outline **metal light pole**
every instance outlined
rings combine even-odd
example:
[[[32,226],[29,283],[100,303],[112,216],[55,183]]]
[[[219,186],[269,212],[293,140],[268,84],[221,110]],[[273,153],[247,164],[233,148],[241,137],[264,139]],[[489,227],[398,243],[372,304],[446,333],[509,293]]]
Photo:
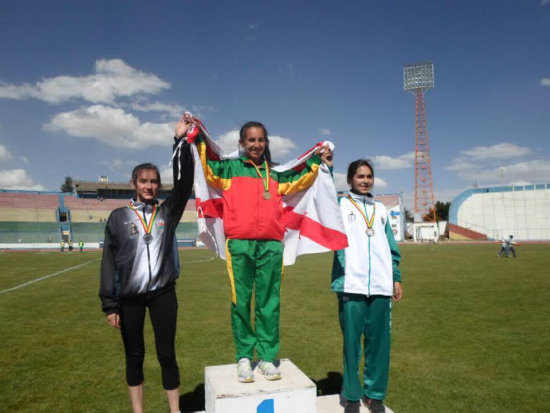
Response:
[[[415,159],[415,198],[414,203],[415,221],[420,220],[432,210],[431,218],[436,222],[435,203],[432,177],[426,114],[424,99],[424,92],[434,87],[434,71],[432,62],[425,62],[405,65],[403,69],[404,83],[404,89],[411,92],[415,96],[416,102],[416,136]]]

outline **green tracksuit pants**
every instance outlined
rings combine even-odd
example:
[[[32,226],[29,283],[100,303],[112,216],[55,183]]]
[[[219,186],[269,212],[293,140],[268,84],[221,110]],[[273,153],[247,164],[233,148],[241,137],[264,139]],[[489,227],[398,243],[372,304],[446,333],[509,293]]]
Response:
[[[391,331],[391,297],[379,296],[368,296],[356,294],[340,293],[338,297],[339,301],[339,315],[344,341],[344,371],[342,396],[351,401],[359,401],[365,396],[372,399],[385,400],[389,375]],[[365,361],[362,386],[359,377],[359,368],[362,356],[362,350],[361,339],[364,335],[364,351]]]
[[[283,246],[281,242],[272,240],[251,240],[229,239],[226,245],[226,260],[232,292],[231,320],[236,351],[236,359],[245,358],[253,359],[255,347],[259,359],[274,362],[279,350],[279,331],[280,293],[283,265]],[[252,326],[251,319],[251,302],[253,289],[255,293],[255,332]]]

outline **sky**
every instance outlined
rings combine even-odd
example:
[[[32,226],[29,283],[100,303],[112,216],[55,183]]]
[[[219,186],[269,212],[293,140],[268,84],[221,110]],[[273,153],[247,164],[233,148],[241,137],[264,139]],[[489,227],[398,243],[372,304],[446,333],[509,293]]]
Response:
[[[322,140],[335,142],[335,180],[338,189],[347,189],[345,174],[349,163],[362,157],[374,161],[375,194],[403,193],[406,205],[411,205],[414,192],[415,97],[403,89],[403,65],[433,61],[435,85],[425,96],[435,200],[450,201],[468,187],[550,182],[550,0],[421,0],[303,1],[221,0],[137,1],[98,0],[89,2],[1,0],[0,11],[0,188],[57,191],[67,175],[79,180],[94,180],[106,174],[111,182],[128,182],[133,165],[148,161],[157,163],[167,181],[175,125],[183,111],[190,111],[204,122],[210,133],[228,152],[238,148],[238,128],[249,119],[264,122],[269,132],[272,158],[279,162],[289,161]]]

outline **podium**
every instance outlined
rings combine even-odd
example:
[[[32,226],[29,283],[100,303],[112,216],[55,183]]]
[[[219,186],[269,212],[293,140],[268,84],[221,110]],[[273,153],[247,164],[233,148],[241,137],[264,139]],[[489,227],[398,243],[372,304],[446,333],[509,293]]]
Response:
[[[237,368],[235,364],[205,367],[205,403],[206,413],[342,413],[344,409],[340,403],[339,395],[334,395],[317,397],[316,385],[296,366],[289,359],[281,359],[279,368],[282,374],[282,380],[269,381],[256,369],[254,369],[255,383],[240,383],[237,379]],[[365,407],[361,406],[361,413],[370,411]],[[386,413],[393,413],[390,409],[386,407]]]
[[[282,380],[269,381],[256,369],[254,370],[255,382],[251,383],[240,383],[237,379],[237,369],[235,364],[218,366],[206,367],[205,372],[205,403],[206,413],[317,413],[316,404],[316,385],[288,359],[281,359],[279,368],[282,374]]]

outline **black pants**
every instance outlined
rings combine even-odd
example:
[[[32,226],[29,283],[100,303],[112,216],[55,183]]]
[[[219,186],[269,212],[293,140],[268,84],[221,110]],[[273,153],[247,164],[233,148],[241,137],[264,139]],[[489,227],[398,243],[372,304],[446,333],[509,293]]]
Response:
[[[164,290],[143,294],[136,297],[126,298],[121,302],[121,332],[126,354],[126,379],[129,386],[136,386],[142,384],[144,380],[143,367],[145,348],[143,331],[146,307],[150,308],[149,313],[154,332],[158,360],[161,366],[163,387],[167,390],[175,389],[180,386],[179,370],[176,359],[174,346],[178,305],[174,286]]]

